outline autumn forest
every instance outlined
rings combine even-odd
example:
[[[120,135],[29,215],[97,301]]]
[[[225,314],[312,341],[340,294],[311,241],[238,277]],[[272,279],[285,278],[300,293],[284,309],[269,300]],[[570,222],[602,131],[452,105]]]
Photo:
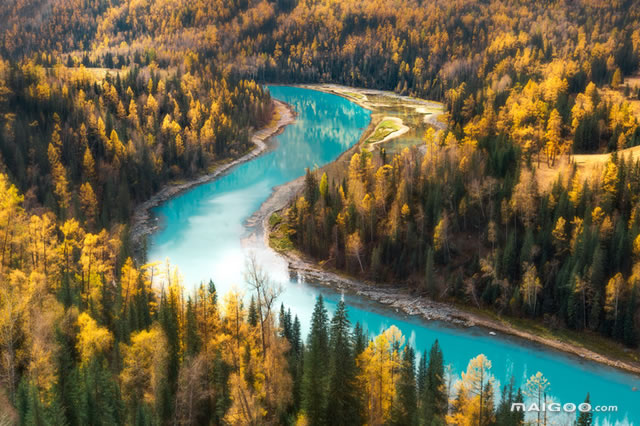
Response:
[[[640,371],[640,149],[640,3],[632,0],[366,0],[4,0],[0,6],[0,425],[496,425],[553,424],[543,416],[511,411],[512,403],[547,403],[549,383],[543,371],[497,380],[488,357],[479,352],[461,369],[453,370],[439,340],[416,343],[393,324],[379,331],[352,319],[344,298],[330,309],[319,294],[308,325],[279,298],[284,289],[255,258],[247,256],[242,286],[220,294],[214,281],[184,282],[179,265],[147,259],[147,241],[131,234],[135,210],[165,187],[195,180],[249,153],[255,131],[272,128],[281,116],[266,84],[331,84],[382,91],[441,103],[444,110],[414,144],[396,150],[360,141],[332,165],[308,168],[298,191],[267,219],[273,249],[357,282],[516,324],[599,343],[604,358],[622,355]],[[591,412],[566,415],[560,424],[595,425]],[[580,401],[589,401],[591,389],[580,389]],[[372,121],[363,138],[380,124]]]

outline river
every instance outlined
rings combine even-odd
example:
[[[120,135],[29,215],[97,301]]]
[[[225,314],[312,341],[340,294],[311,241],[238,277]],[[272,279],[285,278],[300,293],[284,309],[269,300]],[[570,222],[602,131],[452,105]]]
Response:
[[[456,375],[464,371],[469,360],[482,352],[492,361],[492,374],[504,385],[513,374],[519,384],[538,371],[542,372],[551,384],[549,392],[560,403],[581,403],[589,391],[593,405],[618,405],[618,412],[596,416],[603,425],[603,420],[640,423],[640,393],[631,389],[640,386],[640,378],[614,369],[536,345],[520,339],[489,335],[488,331],[480,328],[458,328],[442,323],[399,314],[383,306],[352,295],[341,295],[324,286],[300,282],[289,277],[286,263],[263,245],[262,238],[246,239],[251,233],[244,223],[271,194],[273,188],[303,175],[306,167],[320,166],[332,161],[358,141],[370,120],[369,111],[339,96],[307,89],[283,86],[269,86],[272,96],[293,106],[298,115],[297,120],[280,134],[270,150],[250,161],[238,165],[216,180],[196,187],[166,202],[152,211],[161,223],[160,230],[151,236],[148,254],[149,261],[170,259],[171,263],[178,266],[187,288],[194,288],[199,282],[213,279],[220,295],[235,287],[243,289],[243,274],[247,253],[252,251],[274,280],[285,288],[280,300],[299,316],[306,335],[316,295],[323,294],[331,313],[341,296],[346,298],[352,323],[359,321],[374,335],[392,324],[398,327],[418,352],[428,349],[437,338],[440,342],[446,363],[451,365]]]

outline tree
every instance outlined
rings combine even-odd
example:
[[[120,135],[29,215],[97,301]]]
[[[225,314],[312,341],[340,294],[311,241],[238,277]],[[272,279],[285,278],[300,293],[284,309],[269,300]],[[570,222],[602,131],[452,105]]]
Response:
[[[360,238],[360,234],[356,231],[348,236],[346,244],[347,253],[358,261],[359,266],[361,272],[364,272],[364,268],[361,260],[362,254],[364,248]]]
[[[316,300],[311,322],[311,329],[308,338],[304,360],[304,370],[302,386],[302,406],[306,417],[310,425],[323,424],[325,420],[327,395],[327,374],[328,362],[327,355],[329,348],[329,344],[327,332],[327,323],[328,319],[322,295],[319,295]]]
[[[576,423],[577,426],[591,426],[593,423],[593,414],[591,410],[587,410],[589,411],[579,411],[577,416]],[[586,404],[590,404],[590,396],[588,392],[587,394],[584,403]]]
[[[413,349],[410,345],[406,345],[403,352],[402,364],[400,371],[400,377],[397,383],[396,396],[392,408],[390,423],[398,425],[414,425],[418,424],[417,405],[417,392],[415,372],[415,353]]]
[[[521,293],[523,294],[526,303],[533,315],[535,315],[538,294],[542,287],[540,280],[537,275],[537,271],[535,265],[526,263],[523,265],[524,273],[521,285]]]
[[[427,252],[427,256],[425,270],[425,289],[428,295],[433,298],[436,296],[437,288],[435,273],[434,262],[434,252],[432,248],[428,246]]]
[[[453,415],[447,417],[448,421],[460,425],[488,425],[493,423],[494,419],[494,411],[493,391],[494,379],[490,372],[491,366],[491,362],[482,354],[470,360],[467,368],[467,372],[462,374],[461,381],[457,384],[458,388],[458,395]]]
[[[167,345],[167,340],[160,326],[155,326],[150,330],[143,330],[132,335],[131,344],[122,346],[123,360],[123,366],[120,374],[123,396],[134,407],[140,402],[144,402],[152,406],[160,396],[161,386],[166,379],[168,358],[166,349]]]
[[[48,154],[54,185],[54,192],[58,199],[59,206],[64,215],[71,204],[71,195],[68,187],[69,185],[66,170],[62,162],[60,150],[62,144],[59,133],[60,131],[59,125],[56,124],[56,128],[53,133],[48,149]]]
[[[618,89],[619,87],[622,83],[622,74],[620,68],[617,68],[614,73],[612,77],[611,83],[611,87],[614,89]]]
[[[562,255],[566,253],[568,248],[567,243],[567,237],[565,229],[566,227],[566,221],[563,217],[559,217],[554,228],[552,232],[554,246],[558,254]]]
[[[113,337],[107,328],[98,326],[95,320],[89,316],[85,311],[78,316],[78,322],[79,330],[77,338],[77,348],[83,363],[87,363],[93,359],[96,355],[105,354],[110,348],[113,343]]]
[[[606,296],[605,309],[610,319],[614,319],[614,323],[617,323],[620,300],[627,288],[627,283],[623,278],[621,273],[618,273],[609,280],[606,286]]]
[[[551,113],[547,125],[547,131],[545,135],[546,143],[547,161],[550,166],[554,165],[558,152],[560,151],[561,141],[562,119],[557,109],[554,109]]]
[[[276,285],[272,284],[268,275],[260,266],[257,262],[255,256],[250,256],[246,267],[245,278],[249,287],[253,289],[257,298],[257,310],[261,331],[262,348],[263,354],[266,354],[266,348],[267,344],[266,335],[271,331],[267,329],[272,320],[271,315],[272,309],[277,299],[282,292],[282,288]]]
[[[433,344],[429,352],[428,364],[426,366],[424,381],[420,394],[420,403],[421,417],[425,422],[431,419],[439,418],[444,420],[444,415],[447,414],[448,402],[448,396],[445,389],[445,376],[443,354],[437,339]],[[426,358],[426,351],[423,357]]]
[[[361,372],[359,378],[366,402],[365,407],[367,422],[375,424],[384,423],[390,419],[392,404],[396,397],[396,387],[400,376],[399,372],[401,364],[399,351],[404,342],[401,332],[395,326],[391,326],[375,338],[357,358],[358,365]]]
[[[324,419],[332,419],[331,423],[337,425],[350,425],[362,423],[361,412],[361,402],[358,394],[356,372],[356,367],[349,321],[346,306],[343,300],[340,300],[331,321],[329,343],[329,359],[327,403],[327,411]]]
[[[540,371],[528,379],[524,387],[524,394],[535,402],[538,407],[542,407],[542,404],[547,402],[547,394],[550,384]],[[541,410],[537,412],[537,420],[536,424],[546,424],[546,410],[543,419]]]
[[[82,210],[87,224],[90,229],[94,227],[96,223],[98,202],[90,182],[86,182],[81,185],[79,193],[80,202]]]

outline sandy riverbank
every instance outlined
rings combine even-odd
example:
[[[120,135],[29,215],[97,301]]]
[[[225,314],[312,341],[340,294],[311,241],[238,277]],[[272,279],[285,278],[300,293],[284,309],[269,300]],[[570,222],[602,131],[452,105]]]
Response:
[[[184,183],[174,185],[170,184],[164,187],[147,201],[137,206],[132,217],[130,238],[135,252],[138,257],[142,257],[145,242],[147,237],[158,229],[157,219],[151,213],[151,209],[172,198],[198,185],[211,181],[238,164],[248,161],[263,153],[268,147],[267,140],[283,131],[286,126],[294,122],[296,114],[290,106],[274,99],[275,115],[279,120],[252,133],[251,141],[256,146],[250,151],[241,157],[217,167],[212,171],[199,177]]]

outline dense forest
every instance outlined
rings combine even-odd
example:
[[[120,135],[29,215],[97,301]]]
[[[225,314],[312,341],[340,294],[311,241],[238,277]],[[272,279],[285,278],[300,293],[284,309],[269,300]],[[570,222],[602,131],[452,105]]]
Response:
[[[286,212],[272,220],[295,247],[333,268],[368,279],[408,287],[414,294],[459,302],[519,317],[537,318],[552,327],[565,326],[579,330],[594,330],[636,348],[639,324],[637,294],[640,229],[636,223],[639,166],[628,148],[638,144],[637,88],[625,84],[625,77],[637,72],[640,35],[636,2],[612,2],[605,7],[597,2],[524,3],[520,2],[454,2],[448,9],[432,3],[385,19],[413,19],[434,30],[417,33],[412,25],[387,25],[362,19],[343,20],[356,49],[366,49],[402,31],[410,32],[397,46],[383,49],[391,58],[370,56],[361,52],[353,56],[368,58],[349,67],[350,77],[333,75],[329,78],[353,84],[391,87],[402,93],[442,98],[448,107],[448,129],[443,132],[424,134],[424,146],[409,149],[394,157],[361,151],[347,160],[344,167],[307,174],[304,190]],[[572,165],[571,154],[614,152],[599,168]],[[407,74],[389,72],[390,62],[403,58]],[[322,70],[323,62],[311,61],[304,78]],[[367,6],[340,6],[366,16]],[[363,64],[377,64],[369,74],[362,71]],[[388,82],[375,74],[380,72],[393,80]],[[436,43],[436,34],[448,42]],[[424,22],[415,16],[425,13]]]
[[[120,235],[102,230],[98,235],[85,231],[74,218],[57,225],[52,213],[30,214],[23,208],[24,198],[2,173],[0,183],[3,278],[0,282],[0,334],[2,385],[0,417],[4,424],[71,425],[102,424],[399,424],[441,424],[522,425],[525,413],[510,411],[511,403],[529,399],[539,404],[547,400],[550,383],[538,372],[519,388],[509,381],[499,396],[494,392],[497,380],[491,373],[491,362],[481,354],[470,361],[465,373],[455,378],[436,340],[429,352],[418,356],[394,325],[371,340],[359,323],[352,328],[344,302],[340,302],[331,319],[320,295],[317,299],[308,336],[303,340],[299,319],[281,305],[277,306],[278,288],[255,261],[248,261],[246,274],[248,287],[252,290],[248,304],[240,292],[229,292],[220,302],[213,282],[200,286],[195,293],[185,292],[175,267],[154,263],[136,267],[131,259],[120,259]],[[580,424],[590,424],[590,413],[579,415]],[[153,286],[161,276],[166,286]]]
[[[259,82],[330,82],[381,89],[443,101],[447,107],[447,131],[425,134],[425,144],[392,156],[357,151],[341,173],[308,172],[303,193],[274,222],[297,249],[351,275],[397,283],[421,296],[454,301],[582,330],[593,330],[635,347],[638,339],[637,283],[640,278],[639,164],[623,152],[611,156],[597,173],[569,165],[567,154],[613,152],[638,145],[637,87],[626,83],[637,70],[640,53],[640,4],[634,1],[406,0],[367,1],[291,0],[7,0],[0,9],[0,424],[54,425],[117,424],[273,424],[522,425],[525,418],[510,411],[512,401],[544,402],[549,384],[541,371],[517,388],[514,380],[499,390],[487,358],[479,353],[459,377],[452,373],[436,340],[428,353],[418,355],[394,326],[375,336],[350,322],[343,302],[330,319],[320,297],[306,338],[297,317],[277,302],[278,290],[258,264],[247,262],[247,293],[217,294],[213,282],[188,292],[175,266],[132,259],[128,226],[133,208],[167,184],[196,176],[251,149],[250,134],[274,118],[270,95]],[[545,182],[543,169],[566,170],[557,181]],[[580,426],[593,423],[588,413],[575,419]]]

